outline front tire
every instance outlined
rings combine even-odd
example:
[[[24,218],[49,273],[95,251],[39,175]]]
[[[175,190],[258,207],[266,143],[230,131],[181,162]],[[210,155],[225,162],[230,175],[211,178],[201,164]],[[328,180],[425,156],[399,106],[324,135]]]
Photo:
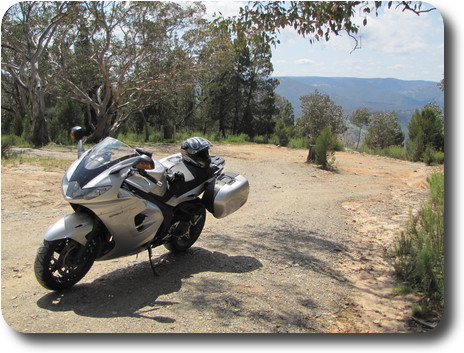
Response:
[[[42,246],[38,250],[34,265],[35,274],[38,281],[43,287],[52,290],[61,290],[70,288],[84,277],[90,269],[96,259],[98,248],[96,239],[89,241],[85,246],[72,239],[62,239],[54,241],[44,241]]]
[[[164,245],[166,249],[174,253],[183,252],[189,249],[196,241],[199,237],[203,229],[206,219],[206,211],[204,207],[198,213],[199,217],[194,224],[189,227],[189,231],[184,235],[177,237]]]

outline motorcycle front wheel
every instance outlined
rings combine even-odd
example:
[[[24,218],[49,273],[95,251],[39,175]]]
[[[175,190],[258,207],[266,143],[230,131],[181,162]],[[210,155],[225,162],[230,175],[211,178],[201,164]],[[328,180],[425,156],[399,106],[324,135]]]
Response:
[[[203,207],[198,214],[199,217],[195,223],[195,224],[191,225],[188,232],[184,235],[177,237],[164,245],[169,251],[175,253],[179,252],[183,252],[189,249],[196,241],[199,237],[203,229],[205,223],[206,217],[206,211]]]
[[[42,246],[38,250],[35,260],[34,267],[36,277],[39,283],[44,287],[51,290],[61,290],[70,288],[84,277],[90,269],[96,258],[98,249],[96,240],[91,241],[85,246],[72,239],[63,239],[54,241],[44,241]]]

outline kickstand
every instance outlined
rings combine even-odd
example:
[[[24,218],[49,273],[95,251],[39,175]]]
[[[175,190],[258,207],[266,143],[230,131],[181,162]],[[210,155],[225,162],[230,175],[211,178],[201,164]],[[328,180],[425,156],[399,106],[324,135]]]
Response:
[[[155,267],[154,263],[153,265],[152,255],[152,251],[151,247],[148,247],[148,251],[150,264],[154,275],[156,277],[160,276],[159,275],[156,270]]]

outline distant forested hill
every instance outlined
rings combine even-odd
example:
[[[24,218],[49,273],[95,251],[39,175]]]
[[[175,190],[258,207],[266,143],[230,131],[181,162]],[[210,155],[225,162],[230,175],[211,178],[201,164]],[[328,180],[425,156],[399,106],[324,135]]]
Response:
[[[386,78],[388,79],[340,78],[316,77],[275,77],[281,82],[277,88],[276,93],[288,99],[292,103],[297,119],[301,114],[299,97],[313,93],[317,89],[320,93],[328,94],[335,103],[343,107],[345,114],[349,115],[359,107],[366,107],[376,111],[396,111],[402,126],[406,127],[412,115],[417,108],[421,108],[427,104],[433,102],[437,103],[440,107],[444,108],[444,93],[437,87],[437,82],[425,81],[409,81]]]

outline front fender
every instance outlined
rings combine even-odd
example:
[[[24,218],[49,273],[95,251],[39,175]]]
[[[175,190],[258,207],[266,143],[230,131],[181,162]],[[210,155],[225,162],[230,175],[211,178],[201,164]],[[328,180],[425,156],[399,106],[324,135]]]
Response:
[[[51,241],[63,239],[70,238],[78,242],[83,245],[85,245],[87,240],[86,237],[92,230],[94,225],[94,219],[90,216],[84,213],[78,212],[66,216],[61,219],[47,229],[44,236],[44,240]]]

